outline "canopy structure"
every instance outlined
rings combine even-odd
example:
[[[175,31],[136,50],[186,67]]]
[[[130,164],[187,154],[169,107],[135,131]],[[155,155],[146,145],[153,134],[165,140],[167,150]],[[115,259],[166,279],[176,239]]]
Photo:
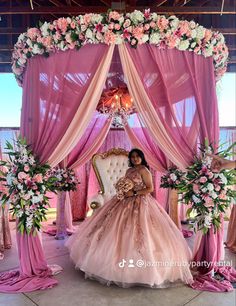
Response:
[[[38,156],[42,162],[48,161],[51,166],[77,167],[87,162],[102,144],[112,123],[112,117],[101,111],[101,96],[116,88],[127,88],[135,110],[125,117],[124,127],[133,145],[142,148],[150,165],[156,170],[164,172],[171,163],[184,170],[190,164],[198,149],[198,143],[204,143],[206,137],[215,147],[218,142],[219,131],[217,102],[215,86],[216,80],[225,71],[228,52],[221,34],[212,32],[193,22],[181,21],[174,16],[166,17],[151,13],[147,10],[144,14],[138,11],[124,15],[112,11],[108,15],[90,14],[69,18],[60,18],[51,23],[45,23],[39,28],[33,28],[21,35],[15,47],[13,69],[17,79],[23,88],[23,98],[21,124],[21,133],[32,146],[34,154]],[[29,282],[25,279],[24,288],[12,279],[0,286],[0,290],[27,291],[51,286],[48,275],[42,248],[38,238],[25,235],[18,238],[18,248],[28,253],[27,257],[32,266],[39,265],[42,259],[42,270],[29,272],[29,266],[21,266],[23,275],[27,275]],[[212,229],[206,237],[201,236],[196,249],[198,260],[219,262],[223,232],[214,233]],[[36,274],[41,279],[34,288],[31,281]],[[30,252],[35,246],[40,253],[42,258],[36,260],[36,253]],[[35,56],[41,54],[49,57]]]

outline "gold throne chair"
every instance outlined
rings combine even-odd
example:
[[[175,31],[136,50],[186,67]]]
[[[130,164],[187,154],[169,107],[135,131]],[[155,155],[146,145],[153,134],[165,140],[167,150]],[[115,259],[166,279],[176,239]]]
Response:
[[[100,188],[100,190],[97,195],[90,199],[89,202],[90,207],[94,210],[102,206],[113,197],[117,193],[114,186],[119,179],[124,176],[128,168],[128,152],[121,148],[113,148],[106,152],[95,154],[92,159],[92,163]]]

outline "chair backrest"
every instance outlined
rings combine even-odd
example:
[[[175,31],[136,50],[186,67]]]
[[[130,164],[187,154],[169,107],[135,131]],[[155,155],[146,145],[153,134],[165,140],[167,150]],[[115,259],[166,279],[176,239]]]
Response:
[[[114,148],[104,153],[96,154],[93,156],[92,161],[93,167],[95,172],[100,186],[101,192],[103,194],[105,202],[111,199],[116,193],[114,185],[118,180],[120,178],[124,176],[128,168],[128,152],[123,149],[119,148]]]

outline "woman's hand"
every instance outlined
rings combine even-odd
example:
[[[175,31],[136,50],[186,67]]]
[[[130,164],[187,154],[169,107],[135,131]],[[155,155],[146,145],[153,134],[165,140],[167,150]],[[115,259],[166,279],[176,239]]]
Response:
[[[134,192],[131,190],[129,190],[126,194],[125,192],[125,197],[129,197],[134,196]]]

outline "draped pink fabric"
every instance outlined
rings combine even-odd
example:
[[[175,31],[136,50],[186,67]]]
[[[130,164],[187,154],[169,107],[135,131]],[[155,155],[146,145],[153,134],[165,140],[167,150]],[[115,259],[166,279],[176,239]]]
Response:
[[[228,229],[226,244],[227,248],[229,248],[232,252],[236,253],[236,205],[233,205],[233,208],[232,208],[229,222]]]
[[[41,161],[45,162],[53,152],[64,135],[78,108],[104,55],[104,52],[108,50],[108,46],[101,44],[97,45],[86,45],[78,51],[74,50],[52,54],[48,59],[40,56],[31,59],[27,65],[27,69],[24,77],[23,90],[23,107],[21,119],[21,132],[22,136],[26,136],[28,143],[32,144],[33,150],[39,156]]]
[[[134,99],[141,120],[152,135],[153,139],[171,161],[183,168],[190,163],[197,151],[197,142],[204,143],[205,137],[215,146],[217,146],[219,135],[218,113],[213,64],[212,58],[205,58],[189,52],[181,52],[175,49],[165,50],[159,49],[154,46],[145,44],[136,49],[134,49],[127,45],[119,46],[120,55],[122,64],[128,83],[128,88]],[[219,260],[223,244],[223,223],[222,228],[215,234],[212,228],[207,235],[202,236],[196,256],[196,260],[213,262],[208,271],[212,271]],[[195,286],[200,290],[204,290],[204,286],[198,286],[196,282]],[[171,146],[167,145],[166,139],[167,135]],[[215,290],[222,290],[215,285]],[[199,281],[201,276],[195,281]]]
[[[66,132],[76,113],[102,60],[106,57],[109,46],[101,44],[97,45],[86,45],[78,51],[72,50],[65,52],[60,52],[53,54],[47,59],[39,56],[32,59],[28,63],[24,78],[23,87],[23,103],[21,121],[21,135],[26,137],[28,143],[32,145],[34,154],[40,158],[41,162],[46,162],[58,145]],[[17,241],[20,263],[20,270],[14,273],[8,272],[0,275],[0,292],[15,291],[24,292],[48,288],[56,284],[56,280],[51,279],[51,270],[47,267],[42,247],[38,236],[17,234]]]
[[[64,162],[65,166],[73,169],[77,168],[81,166],[91,159],[94,154],[98,151],[104,141],[111,125],[111,121],[108,117],[95,112],[95,113],[86,130],[79,142],[71,152]],[[73,233],[71,206],[69,197],[67,197],[67,201],[60,201],[60,205],[58,205],[57,220],[57,238],[63,239],[66,233],[66,229]],[[77,187],[80,188],[80,186]]]

